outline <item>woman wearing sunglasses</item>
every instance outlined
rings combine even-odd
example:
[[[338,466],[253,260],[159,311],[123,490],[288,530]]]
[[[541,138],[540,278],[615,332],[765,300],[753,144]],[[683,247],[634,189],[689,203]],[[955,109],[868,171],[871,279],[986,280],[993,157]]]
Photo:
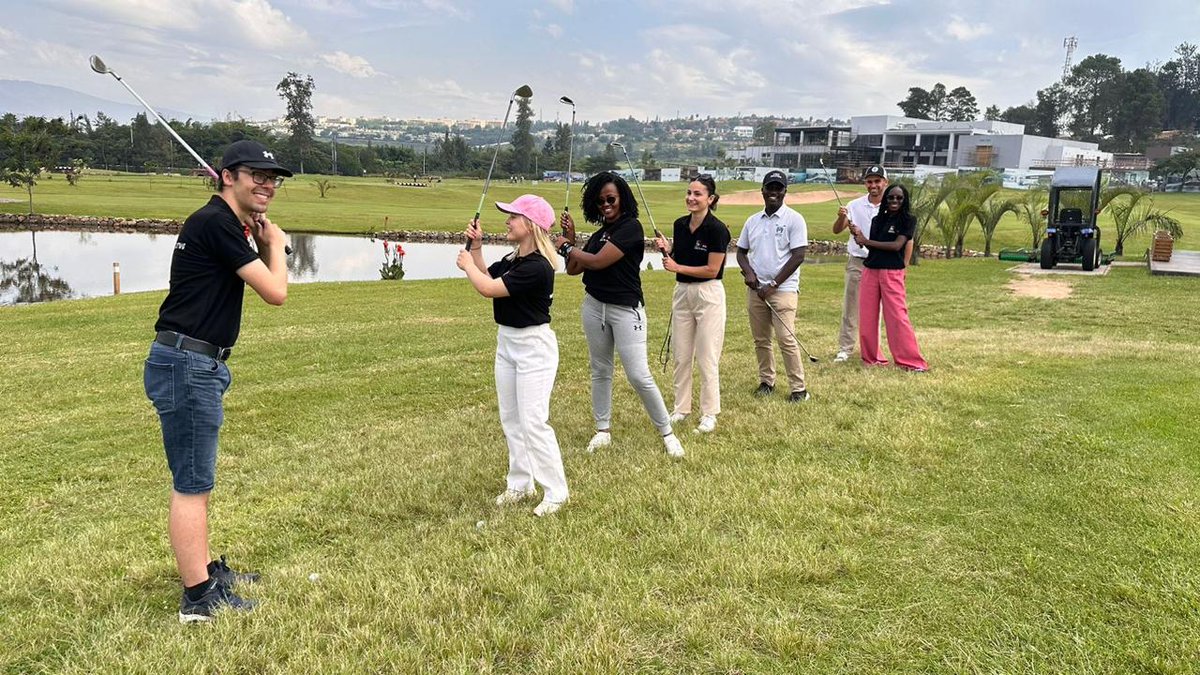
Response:
[[[685,198],[686,215],[673,222],[673,248],[661,237],[655,241],[664,254],[664,269],[675,273],[677,282],[672,299],[672,344],[675,352],[674,375],[674,409],[670,418],[672,422],[682,422],[691,411],[693,365],[698,368],[700,376],[700,416],[696,432],[707,433],[714,431],[720,409],[719,362],[724,340],[726,317],[726,297],[722,277],[731,236],[728,227],[713,214],[719,200],[714,179],[708,175],[700,175],[690,181]]]
[[[859,316],[860,346],[863,362],[868,365],[887,365],[888,361],[881,355],[879,335],[879,317],[881,305],[887,332],[888,347],[897,365],[910,371],[925,372],[929,366],[921,355],[907,309],[905,281],[905,252],[907,243],[913,238],[917,221],[910,211],[909,193],[903,185],[898,184],[888,188],[884,196],[883,207],[871,222],[871,239],[867,239],[860,229],[852,224],[851,230],[856,242],[869,250],[860,284]]]
[[[557,238],[555,243],[570,275],[582,274],[585,293],[581,316],[590,356],[591,392],[596,431],[586,449],[591,452],[611,444],[612,384],[614,369],[614,352],[619,355],[628,380],[638,394],[653,424],[662,436],[667,453],[673,457],[683,457],[684,449],[672,430],[666,405],[650,371],[647,355],[647,321],[640,279],[640,268],[644,253],[644,234],[638,215],[638,205],[626,181],[614,172],[602,172],[590,178],[584,185],[581,205],[585,219],[599,227],[582,247],[575,247],[575,225],[569,213],[564,211],[561,219],[564,235]]]

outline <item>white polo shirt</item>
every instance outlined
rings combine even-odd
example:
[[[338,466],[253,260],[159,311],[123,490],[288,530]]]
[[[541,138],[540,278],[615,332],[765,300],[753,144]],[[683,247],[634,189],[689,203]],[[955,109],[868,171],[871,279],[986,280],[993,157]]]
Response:
[[[747,219],[737,242],[737,247],[748,251],[748,258],[751,267],[757,277],[764,282],[775,278],[791,255],[791,250],[808,245],[806,220],[788,205],[783,205],[774,214],[768,215],[762,210]],[[781,291],[798,291],[799,281],[799,268],[777,288]]]
[[[848,220],[862,231],[867,238],[871,239],[871,224],[873,219],[879,211],[879,205],[871,204],[867,195],[863,195],[847,203]],[[847,250],[850,256],[866,259],[868,252],[866,248],[856,243],[852,233],[848,239]]]

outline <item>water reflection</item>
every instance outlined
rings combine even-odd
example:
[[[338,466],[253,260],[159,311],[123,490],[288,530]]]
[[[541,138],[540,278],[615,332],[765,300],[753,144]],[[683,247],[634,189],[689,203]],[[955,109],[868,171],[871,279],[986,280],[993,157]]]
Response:
[[[52,268],[41,265],[36,260],[23,258],[11,263],[0,260],[0,304],[29,303],[68,299],[74,295],[72,288],[63,278],[53,275],[58,272],[57,266]]]

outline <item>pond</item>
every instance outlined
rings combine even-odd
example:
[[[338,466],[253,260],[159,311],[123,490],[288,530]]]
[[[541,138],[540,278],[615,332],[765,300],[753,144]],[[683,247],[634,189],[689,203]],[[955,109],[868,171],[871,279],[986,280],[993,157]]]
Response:
[[[176,235],[52,231],[0,232],[0,304],[104,296],[113,294],[113,263],[120,263],[120,290],[124,293],[166,289],[169,283],[170,262]],[[288,234],[294,254],[288,257],[290,282],[379,280],[384,257],[383,247],[380,240],[351,236]],[[405,280],[459,277],[464,274],[454,264],[460,244],[403,242]],[[484,258],[490,262],[510,251],[511,247],[500,244],[484,245]]]

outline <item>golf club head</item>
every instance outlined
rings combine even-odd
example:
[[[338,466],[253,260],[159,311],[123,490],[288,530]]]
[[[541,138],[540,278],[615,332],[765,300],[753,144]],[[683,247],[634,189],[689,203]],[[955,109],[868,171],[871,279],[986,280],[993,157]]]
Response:
[[[101,58],[96,55],[90,55],[89,62],[90,66],[93,71],[100,74],[108,74],[111,72]]]
[[[559,100],[561,104],[562,103],[575,107],[574,101],[570,98],[566,96],[561,96]]]
[[[611,141],[609,144],[610,146],[619,148],[623,150],[624,151],[625,150],[625,146],[621,143],[616,141]]]
[[[528,85],[523,85],[514,92],[515,96],[526,98],[532,97],[533,93],[532,88]]]

